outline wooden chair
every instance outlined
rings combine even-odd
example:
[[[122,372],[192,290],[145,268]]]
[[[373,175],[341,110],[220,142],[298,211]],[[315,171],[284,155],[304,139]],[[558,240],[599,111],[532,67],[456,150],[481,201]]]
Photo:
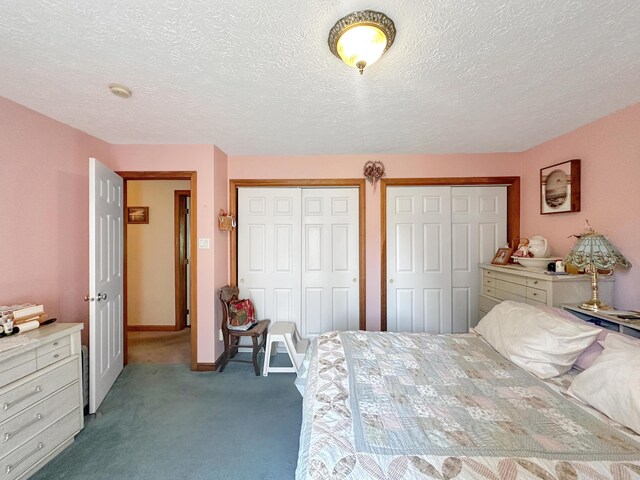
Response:
[[[222,307],[223,316],[222,321],[222,330],[224,345],[224,352],[218,372],[222,373],[228,362],[232,359],[235,361],[246,363],[253,363],[256,376],[260,376],[260,371],[257,360],[258,352],[265,347],[270,320],[261,320],[255,326],[248,330],[244,331],[228,330],[227,323],[229,315],[229,304],[232,299],[237,297],[240,290],[236,287],[225,286],[220,290],[219,297]],[[234,359],[239,347],[239,342],[242,337],[251,337],[253,349],[252,357],[252,361]],[[261,335],[263,340],[258,341]]]

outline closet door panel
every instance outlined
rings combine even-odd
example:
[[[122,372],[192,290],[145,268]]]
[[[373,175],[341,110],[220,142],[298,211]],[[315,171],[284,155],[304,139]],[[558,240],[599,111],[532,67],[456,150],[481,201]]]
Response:
[[[481,263],[490,263],[497,249],[507,243],[506,234],[507,204],[506,187],[467,186],[469,187],[452,187],[452,262],[453,332],[464,332],[476,325],[479,319],[478,301],[480,285],[480,274],[478,266]]]
[[[452,331],[451,316],[451,206],[450,187],[387,187],[387,326],[389,331],[403,331],[441,333]]]
[[[269,319],[273,322],[280,321],[289,321],[296,322],[300,328],[301,225],[301,190],[297,188],[250,188],[238,188],[238,283],[241,298],[250,298],[254,304],[259,319]]]
[[[359,219],[358,190],[353,188],[310,188],[302,190],[303,218],[302,216],[303,232],[302,246],[303,252],[302,289],[304,293],[303,298],[301,336],[309,338],[330,330],[357,330],[359,326]]]

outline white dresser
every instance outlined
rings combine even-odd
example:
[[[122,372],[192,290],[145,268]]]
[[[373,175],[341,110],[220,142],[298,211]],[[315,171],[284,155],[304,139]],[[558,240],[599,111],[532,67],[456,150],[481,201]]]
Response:
[[[481,318],[497,304],[504,300],[510,300],[534,305],[538,304],[559,307],[563,304],[571,304],[583,302],[591,298],[591,281],[588,275],[570,275],[556,276],[548,275],[541,271],[532,270],[521,266],[499,266],[487,264],[480,265],[482,276],[482,292],[479,298],[479,318]],[[613,295],[613,278],[601,276],[598,283],[600,298],[606,303],[611,303]]]
[[[75,436],[83,427],[83,417],[81,347],[80,333],[83,324],[55,323],[20,335],[32,342],[0,353],[0,479],[7,480],[28,478],[74,441]]]

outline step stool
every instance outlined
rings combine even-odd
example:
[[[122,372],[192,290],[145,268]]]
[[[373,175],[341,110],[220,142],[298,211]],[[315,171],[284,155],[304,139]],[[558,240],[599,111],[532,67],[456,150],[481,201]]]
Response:
[[[309,345],[309,340],[301,339],[293,322],[276,322],[269,331],[267,336],[263,366],[263,376],[268,376],[269,372],[274,373],[297,373],[302,363],[307,349]],[[273,343],[283,342],[292,364],[292,367],[276,367],[270,366],[272,347]]]

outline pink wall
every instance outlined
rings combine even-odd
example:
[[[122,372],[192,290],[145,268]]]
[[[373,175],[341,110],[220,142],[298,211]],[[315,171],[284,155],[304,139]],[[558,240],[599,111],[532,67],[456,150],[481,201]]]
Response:
[[[640,194],[638,190],[640,183],[640,103],[533,148],[522,154],[522,235],[542,234],[549,239],[555,254],[566,254],[575,241],[570,235],[582,232],[586,226],[585,219],[598,231],[605,234],[620,250],[633,265],[629,271],[619,270],[615,273],[615,306],[619,308],[640,308]],[[539,172],[540,168],[571,159],[581,159],[581,212],[550,215],[539,215]]]
[[[88,304],[82,300],[88,292],[88,185],[89,157],[94,156],[103,161],[109,161],[109,145],[96,138],[0,97],[0,219],[2,232],[0,240],[0,305],[27,302],[42,302],[49,316],[64,322],[81,322],[88,326]],[[84,342],[87,337],[87,327],[83,331]]]
[[[216,270],[217,260],[215,256],[216,242],[220,242],[215,222],[217,210],[224,206],[215,204],[214,197],[215,173],[214,168],[215,150],[213,145],[112,145],[110,167],[117,171],[197,171],[197,238],[210,238],[210,249],[197,249],[197,262],[197,278],[198,298],[197,302],[198,322],[198,363],[213,363],[221,351],[216,347],[215,306]]]
[[[520,165],[518,154],[457,154],[453,155],[369,155],[294,157],[259,157],[229,156],[228,175],[229,179],[297,179],[340,178],[362,178],[362,167],[367,160],[381,160],[385,164],[387,177],[394,178],[421,177],[457,177],[520,176]],[[374,194],[372,187],[367,184],[366,203],[366,220],[367,330],[380,330],[381,240],[380,235],[380,198],[378,189]]]
[[[214,284],[215,292],[228,283],[229,273],[229,233],[216,228],[214,235]],[[216,217],[219,210],[223,209],[228,212],[228,174],[227,170],[228,166],[228,162],[227,155],[217,147],[215,147],[214,154],[214,202]],[[215,351],[218,355],[224,350],[224,346],[223,342],[219,340],[217,332],[220,327],[220,323],[222,318],[222,314],[220,302],[216,299],[215,302],[215,312],[216,318],[214,335],[215,341]]]

